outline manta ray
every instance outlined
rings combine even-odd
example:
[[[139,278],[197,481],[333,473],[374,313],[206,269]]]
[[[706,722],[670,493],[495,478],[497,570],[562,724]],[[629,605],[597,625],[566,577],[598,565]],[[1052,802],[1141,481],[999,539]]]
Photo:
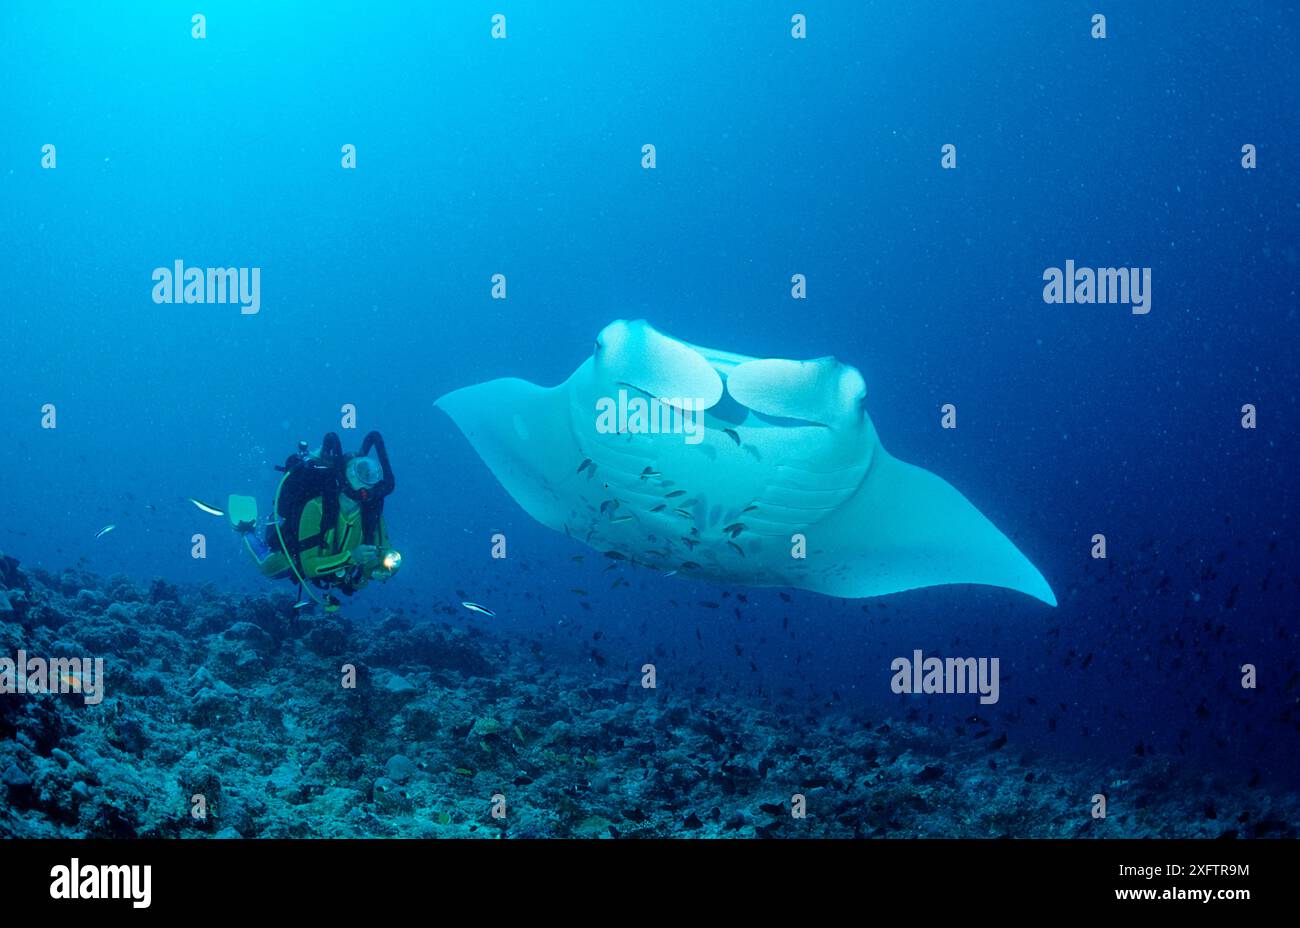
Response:
[[[691,344],[659,332],[644,320],[616,320],[599,333],[593,353],[560,385],[548,388],[515,378],[498,379],[452,391],[437,400],[509,494],[532,518],[607,555],[670,574],[759,587],[793,587],[851,599],[947,584],[980,584],[1016,590],[1055,607],[1056,598],[1043,576],[1004,534],[950,484],[932,473],[887,453],[865,408],[865,381],[858,370],[829,356],[812,360],[760,359]]]

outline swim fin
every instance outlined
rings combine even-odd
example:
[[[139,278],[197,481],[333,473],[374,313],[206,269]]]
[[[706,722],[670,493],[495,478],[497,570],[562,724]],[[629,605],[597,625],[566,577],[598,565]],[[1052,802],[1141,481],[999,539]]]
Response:
[[[242,534],[253,531],[256,525],[258,515],[256,499],[254,497],[231,494],[228,499],[227,513],[233,527]]]

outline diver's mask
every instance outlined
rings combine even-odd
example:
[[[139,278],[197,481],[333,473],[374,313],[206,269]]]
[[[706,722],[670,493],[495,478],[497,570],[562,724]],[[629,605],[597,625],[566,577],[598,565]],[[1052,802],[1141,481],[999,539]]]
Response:
[[[376,457],[367,455],[352,457],[348,462],[345,469],[345,475],[349,485],[353,490],[361,493],[363,499],[366,493],[383,480],[384,474],[382,465]]]

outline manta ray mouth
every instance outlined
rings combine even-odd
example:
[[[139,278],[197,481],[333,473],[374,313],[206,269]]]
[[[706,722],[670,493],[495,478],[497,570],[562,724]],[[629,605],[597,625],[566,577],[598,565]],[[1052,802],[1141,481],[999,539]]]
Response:
[[[750,415],[759,421],[771,426],[782,428],[806,428],[829,429],[832,427],[827,423],[819,422],[811,420],[788,417],[771,416],[751,410]]]
[[[617,381],[616,386],[632,391],[649,402],[654,402],[688,412],[696,411],[703,412],[705,407],[704,401],[699,398],[683,394],[670,397],[658,395],[633,383],[625,381]]]
[[[716,403],[707,409],[705,420],[706,426],[717,427],[712,423],[723,422],[730,426],[757,425],[787,429],[806,428],[829,429],[828,423],[798,417],[773,415],[764,413],[744,405],[725,390],[726,379],[724,375],[724,393]],[[683,396],[668,397],[660,396],[633,383],[625,381],[617,381],[618,386],[635,392],[648,401],[654,400],[663,405],[688,411],[701,408],[698,402]]]

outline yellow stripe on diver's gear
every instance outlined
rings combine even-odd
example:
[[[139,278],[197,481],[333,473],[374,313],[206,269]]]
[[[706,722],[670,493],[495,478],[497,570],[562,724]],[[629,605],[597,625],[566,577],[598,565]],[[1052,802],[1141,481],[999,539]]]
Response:
[[[284,483],[289,475],[290,471],[286,471],[277,488],[273,504],[273,518],[279,540],[293,574],[298,581],[301,589],[306,595],[319,605],[328,610],[330,606],[327,602],[319,598],[303,578],[297,566],[295,557],[290,553],[284,539],[279,512],[279,500]]]
[[[318,573],[329,572],[334,570],[346,564],[350,559],[350,553],[346,552],[336,558],[328,561],[322,560],[318,563],[316,568]]]

